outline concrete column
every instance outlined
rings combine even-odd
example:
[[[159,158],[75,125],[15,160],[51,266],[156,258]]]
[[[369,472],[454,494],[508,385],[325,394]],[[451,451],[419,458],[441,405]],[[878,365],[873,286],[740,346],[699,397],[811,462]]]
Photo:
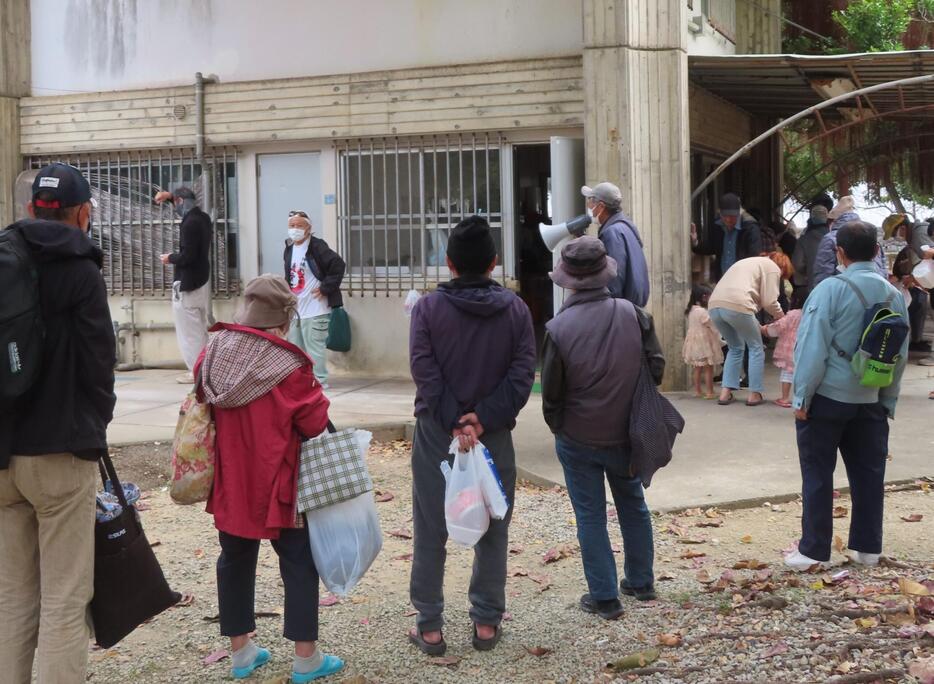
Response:
[[[21,170],[19,114],[19,98],[30,95],[31,80],[30,0],[1,0],[0,5],[0,228],[12,223],[14,211],[13,189],[16,177]]]
[[[690,223],[688,77],[682,0],[583,0],[584,34],[585,132],[586,176],[589,184],[607,180],[620,185],[624,209],[634,220],[644,240],[651,287],[649,306],[668,362],[665,389],[684,389],[687,377],[681,355],[685,324],[684,311],[691,286],[689,227]]]

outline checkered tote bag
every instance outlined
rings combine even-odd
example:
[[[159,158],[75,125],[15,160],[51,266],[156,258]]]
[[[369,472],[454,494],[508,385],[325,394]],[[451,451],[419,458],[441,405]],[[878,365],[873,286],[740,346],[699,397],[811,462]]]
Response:
[[[366,445],[370,442],[368,433],[359,434],[357,430],[347,429],[336,432],[323,434],[302,444],[299,469],[298,490],[298,512],[308,512],[351,499],[373,489],[365,460]]]

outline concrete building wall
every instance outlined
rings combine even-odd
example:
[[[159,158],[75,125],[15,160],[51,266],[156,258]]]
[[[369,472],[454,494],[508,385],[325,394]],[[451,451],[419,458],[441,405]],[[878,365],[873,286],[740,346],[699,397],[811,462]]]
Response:
[[[33,14],[44,19],[34,27],[34,41],[50,35],[61,37],[61,49],[36,52],[33,64],[33,85],[36,95],[73,91],[126,90],[191,83],[195,71],[217,74],[223,82],[364,72],[368,71],[581,54],[581,0],[471,0],[346,0],[331,2],[300,0],[119,0],[31,0]]]
[[[0,5],[0,227],[14,221],[14,187],[15,179],[21,169],[21,161],[17,143],[20,133],[18,104],[20,96],[29,95],[31,53],[29,0],[4,0]]]

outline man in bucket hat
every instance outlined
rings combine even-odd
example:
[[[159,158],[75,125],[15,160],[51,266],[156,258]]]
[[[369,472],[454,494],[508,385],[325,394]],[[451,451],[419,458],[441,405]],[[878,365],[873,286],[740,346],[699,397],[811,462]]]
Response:
[[[589,590],[580,600],[582,610],[613,620],[623,615],[619,592],[645,601],[655,599],[653,568],[654,553],[651,518],[645,502],[641,479],[630,474],[629,429],[632,401],[644,354],[658,384],[665,366],[651,316],[626,300],[612,298],[606,286],[616,277],[617,265],[600,240],[587,236],[568,242],[552,275],[553,281],[571,293],[558,315],[547,324],[543,352],[542,389],[544,418],[555,435],[557,455],[563,467],[568,491],[575,513],[582,559]],[[624,542],[625,578],[617,588],[617,571],[607,531],[605,478],[609,483],[617,509]]]

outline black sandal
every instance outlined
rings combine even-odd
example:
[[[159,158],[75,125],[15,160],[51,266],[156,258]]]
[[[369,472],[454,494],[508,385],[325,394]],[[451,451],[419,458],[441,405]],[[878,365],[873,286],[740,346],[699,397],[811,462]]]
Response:
[[[422,633],[418,628],[414,628],[414,631],[410,630],[408,634],[410,642],[417,646],[424,654],[431,656],[443,656],[446,651],[446,643],[442,635],[441,641],[437,643],[430,643],[424,640]]]
[[[492,651],[502,638],[502,630],[501,625],[496,625],[494,636],[488,639],[480,639],[478,635],[476,622],[473,625],[473,631],[472,644],[475,650],[480,651]]]

